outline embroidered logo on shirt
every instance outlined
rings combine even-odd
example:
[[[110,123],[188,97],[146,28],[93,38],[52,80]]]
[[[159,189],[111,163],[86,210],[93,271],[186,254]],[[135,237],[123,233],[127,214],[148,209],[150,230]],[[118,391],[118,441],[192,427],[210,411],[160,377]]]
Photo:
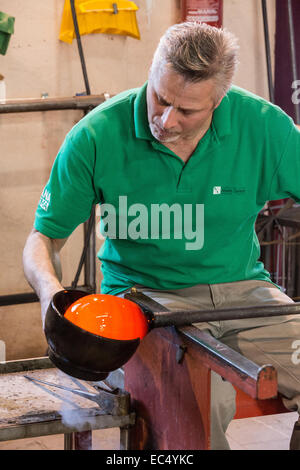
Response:
[[[51,197],[51,193],[45,188],[41,196],[39,203],[40,208],[47,212],[50,203]]]
[[[213,187],[213,195],[221,195],[219,194],[226,195],[231,195],[233,194],[238,195],[242,194],[246,192],[246,189],[244,188],[230,187],[232,188],[226,187],[217,186]]]
[[[222,189],[221,186],[215,186],[213,189],[213,194],[221,194]]]

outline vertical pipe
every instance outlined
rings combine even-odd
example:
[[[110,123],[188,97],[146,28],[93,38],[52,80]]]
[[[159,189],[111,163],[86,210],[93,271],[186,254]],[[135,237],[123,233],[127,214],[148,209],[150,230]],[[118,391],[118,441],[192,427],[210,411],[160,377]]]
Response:
[[[88,246],[87,250],[87,254],[85,258],[85,264],[84,281],[85,285],[90,286],[94,294],[96,291],[96,244],[95,221],[95,206],[93,206],[89,221],[89,225],[85,225],[84,232],[84,239]]]
[[[295,42],[294,29],[293,16],[292,5],[291,0],[287,0],[288,10],[288,16],[289,30],[290,46],[291,54],[292,68],[292,72],[293,82],[297,80],[297,64],[296,59]],[[295,103],[294,102],[295,114],[295,119],[297,124],[300,124],[300,117],[299,104]]]
[[[267,69],[268,84],[269,94],[269,99],[271,103],[275,103],[274,88],[272,76],[272,72],[271,57],[270,48],[269,33],[268,20],[266,0],[261,0],[263,19],[265,46],[266,59]],[[266,247],[266,253],[268,256],[267,262],[270,266],[270,253],[272,249],[271,247]],[[269,228],[268,232],[270,233],[271,231]],[[269,201],[267,204],[269,208]]]
[[[74,0],[70,0],[71,9],[74,27],[77,43],[81,64],[83,74],[86,90],[87,95],[91,95],[90,88],[87,73],[85,61],[82,46],[79,30],[76,12],[75,7]]]
[[[272,103],[274,103],[274,89],[272,75],[271,59],[270,46],[269,35],[268,20],[267,11],[266,0],[262,0],[262,4],[263,20],[264,28],[265,46],[267,65],[268,84],[269,90],[269,98]]]
[[[281,285],[284,290],[285,293],[286,291],[286,258],[287,254],[286,252],[287,248],[286,244],[287,230],[285,226],[283,226],[282,246],[282,280]]]
[[[130,447],[130,430],[129,426],[124,426],[126,427],[120,427],[120,450],[130,450],[129,445]]]
[[[74,450],[74,433],[70,432],[72,433],[65,433],[64,436],[64,450]]]
[[[84,225],[84,245],[83,249],[76,274],[74,279],[72,283],[72,288],[77,288],[78,283],[80,274],[82,270],[83,265],[85,266],[84,277],[84,285],[91,287],[92,291],[96,293],[96,271],[95,256],[96,252],[95,241],[95,208],[93,207],[90,218]]]

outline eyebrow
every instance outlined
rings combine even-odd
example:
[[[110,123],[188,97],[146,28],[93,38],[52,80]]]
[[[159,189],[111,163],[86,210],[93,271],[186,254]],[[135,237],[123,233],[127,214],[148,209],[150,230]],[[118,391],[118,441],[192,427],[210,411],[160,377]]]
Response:
[[[171,106],[171,103],[168,103],[159,93],[155,92],[157,96],[157,97],[162,104],[166,106]],[[200,110],[186,108],[178,107],[175,109],[181,110],[179,111],[189,112],[193,112],[202,111]]]

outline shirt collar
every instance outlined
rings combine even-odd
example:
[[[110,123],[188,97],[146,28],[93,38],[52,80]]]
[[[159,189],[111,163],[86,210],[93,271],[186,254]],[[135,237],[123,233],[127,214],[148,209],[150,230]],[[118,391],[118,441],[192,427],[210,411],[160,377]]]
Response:
[[[212,121],[214,130],[218,138],[219,139],[227,135],[231,134],[231,106],[229,97],[227,93],[223,98],[221,102],[218,107],[214,110],[213,117]]]
[[[138,91],[134,104],[134,122],[136,137],[141,139],[154,140],[154,139],[150,130],[147,113],[147,105],[146,94],[148,81]],[[215,110],[213,114],[213,118],[212,122],[214,131],[218,139],[222,138],[222,137],[231,133],[231,109],[230,100],[227,93],[219,105]]]
[[[147,111],[147,102],[146,98],[147,86],[148,82],[146,82],[139,90],[136,97],[134,104],[134,122],[136,137],[141,139],[154,140],[154,139],[150,130],[149,125]]]

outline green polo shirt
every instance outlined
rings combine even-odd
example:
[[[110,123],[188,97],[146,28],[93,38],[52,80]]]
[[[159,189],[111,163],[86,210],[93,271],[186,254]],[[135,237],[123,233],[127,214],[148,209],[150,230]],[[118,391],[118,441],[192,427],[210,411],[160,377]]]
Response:
[[[163,290],[185,288],[201,283],[216,283],[255,279],[270,281],[269,274],[259,260],[260,250],[255,231],[255,220],[266,201],[290,197],[300,201],[300,133],[291,120],[281,109],[238,87],[232,87],[214,113],[211,127],[200,141],[194,153],[186,163],[152,136],[148,126],[145,84],[142,88],[126,91],[100,105],[81,120],[68,134],[53,165],[49,181],[43,191],[36,213],[35,228],[50,238],[67,238],[77,226],[87,220],[94,204],[99,204],[102,209],[102,229],[106,239],[98,253],[104,278],[101,285],[101,292],[115,294],[136,284]]]

